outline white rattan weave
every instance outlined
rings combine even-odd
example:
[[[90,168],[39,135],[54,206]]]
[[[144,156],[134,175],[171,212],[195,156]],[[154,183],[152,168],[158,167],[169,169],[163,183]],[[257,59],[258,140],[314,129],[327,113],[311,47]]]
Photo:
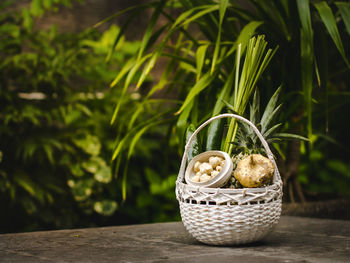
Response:
[[[280,217],[282,204],[282,182],[272,153],[267,143],[256,127],[249,121],[239,115],[231,114],[223,114],[213,117],[205,122],[193,133],[185,147],[185,149],[176,183],[176,196],[179,203],[182,220],[187,231],[196,239],[204,243],[214,245],[229,245],[242,244],[256,241],[261,239],[268,234],[271,230],[278,222]],[[238,189],[212,188],[196,187],[188,185],[184,182],[184,175],[187,159],[188,152],[193,140],[198,132],[214,120],[228,117],[235,118],[250,125],[261,141],[266,151],[268,158],[275,164],[275,172],[272,185],[261,188],[248,188]]]

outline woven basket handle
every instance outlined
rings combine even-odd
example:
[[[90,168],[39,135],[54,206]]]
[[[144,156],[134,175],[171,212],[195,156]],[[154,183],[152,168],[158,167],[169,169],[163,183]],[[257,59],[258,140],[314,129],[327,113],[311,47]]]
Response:
[[[253,123],[246,119],[240,116],[239,115],[226,113],[227,114],[223,114],[215,116],[209,119],[200,125],[194,132],[189,139],[185,147],[184,153],[182,159],[180,168],[177,180],[181,182],[183,181],[186,164],[187,160],[188,152],[195,137],[199,132],[201,130],[205,127],[210,123],[215,120],[228,117],[237,119],[250,125],[262,143],[264,148],[266,151],[268,157],[273,163],[275,167],[275,175],[277,180],[281,182],[281,178],[275,161],[272,153],[268,145],[268,144],[260,132]]]

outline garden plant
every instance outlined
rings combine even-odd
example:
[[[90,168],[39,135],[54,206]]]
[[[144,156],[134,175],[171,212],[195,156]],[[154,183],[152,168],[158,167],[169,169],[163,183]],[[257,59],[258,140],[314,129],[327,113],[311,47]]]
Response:
[[[252,121],[260,130],[273,149],[284,184],[284,198],[290,202],[311,200],[315,196],[348,196],[350,187],[349,144],[349,125],[344,125],[349,106],[349,87],[350,4],[346,1],[278,0],[219,1],[199,0],[148,1],[122,10],[80,33],[62,33],[56,26],[46,30],[36,28],[44,12],[59,12],[61,6],[75,4],[74,0],[32,0],[28,6],[20,10],[13,8],[11,1],[0,2],[0,200],[4,214],[0,219],[0,232],[113,224],[140,223],[179,220],[178,207],[174,193],[176,180],[184,145],[196,128],[208,118],[225,112],[237,113]],[[214,122],[196,138],[189,153],[189,159],[204,150],[221,149],[240,159],[239,153],[248,154],[259,152],[263,148],[248,126],[220,120]],[[139,41],[128,41],[125,35],[135,17],[150,14],[149,20]],[[124,24],[116,24],[114,18],[121,15],[127,17]]]
[[[348,92],[345,84],[348,79],[349,62],[347,56],[350,24],[348,15],[350,6],[348,2],[320,1],[192,1],[181,0],[177,1],[158,1],[138,5],[117,13],[102,22],[110,21],[122,13],[128,13],[132,17],[149,9],[153,11],[137,52],[117,75],[110,86],[119,88],[120,80],[124,80],[122,95],[126,94],[131,84],[137,90],[143,90],[143,85],[153,70],[157,70],[157,63],[165,59],[168,63],[161,76],[143,98],[144,105],[148,104],[154,94],[171,94],[177,98],[180,104],[173,104],[174,117],[172,135],[180,153],[183,147],[187,133],[191,133],[204,120],[227,110],[225,102],[229,103],[233,112],[247,116],[246,107],[251,99],[256,84],[259,88],[261,101],[266,103],[280,85],[282,86],[281,96],[283,104],[283,110],[279,120],[283,125],[277,127],[282,131],[287,131],[303,135],[310,140],[306,143],[295,140],[279,145],[275,144],[285,187],[285,199],[291,201],[306,201],[302,185],[309,194],[313,192],[340,194],[349,194],[349,176],[347,158],[349,150],[348,143],[343,147],[339,146],[339,142],[345,140],[338,129],[340,118],[338,113],[345,110],[349,102]],[[261,51],[269,44],[271,50],[261,53],[265,58],[261,71],[257,72],[250,68],[250,72],[259,76],[246,82],[240,78],[247,78],[246,72],[238,67],[242,54],[249,56],[254,53],[248,51],[250,38],[258,34],[264,36],[268,43],[261,44]],[[216,139],[221,137],[228,127],[228,139],[222,148],[230,153],[234,147],[232,143],[236,130],[234,121],[228,126],[219,122],[209,127],[206,136],[197,139],[205,143],[200,150],[211,149],[214,142],[220,144]],[[117,140],[118,145],[114,152],[113,158],[116,162],[128,150],[128,146],[136,144],[134,136],[127,136]],[[119,105],[117,105],[111,122],[119,121]],[[133,114],[133,120],[142,114],[142,107]],[[234,91],[235,86],[248,91],[241,93]],[[143,126],[138,134],[145,132],[148,127]],[[127,22],[122,28],[123,32],[128,26]],[[260,82],[256,81],[264,70]],[[113,44],[118,45],[119,35]],[[270,66],[265,69],[271,58]],[[257,43],[263,38],[258,37]],[[164,116],[159,116],[160,122]]]

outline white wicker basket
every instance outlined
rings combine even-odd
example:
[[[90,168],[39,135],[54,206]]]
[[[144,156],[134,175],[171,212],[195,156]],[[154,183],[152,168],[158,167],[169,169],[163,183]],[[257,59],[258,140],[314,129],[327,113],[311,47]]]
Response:
[[[214,117],[208,120],[198,127],[186,144],[176,184],[176,196],[179,203],[182,220],[185,227],[190,234],[199,241],[207,244],[216,245],[229,245],[242,244],[256,241],[261,239],[267,235],[278,222],[281,214],[282,200],[282,183],[278,169],[272,153],[267,143],[256,127],[248,120],[238,115],[232,114],[223,114]],[[272,161],[275,166],[275,172],[272,184],[266,187],[258,188],[245,188],[239,189],[217,188],[208,188],[192,186],[185,183],[184,178],[185,169],[187,161],[187,156],[193,140],[198,132],[214,120],[227,117],[234,118],[250,125],[261,141],[266,151],[268,158]]]

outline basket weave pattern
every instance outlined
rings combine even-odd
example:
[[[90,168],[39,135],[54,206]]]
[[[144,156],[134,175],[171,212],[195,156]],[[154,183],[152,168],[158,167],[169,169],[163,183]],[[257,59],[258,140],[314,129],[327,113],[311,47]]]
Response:
[[[236,205],[228,206],[205,205],[184,203],[180,202],[180,210],[183,223],[188,232],[191,233],[194,238],[204,243],[214,245],[223,245],[242,244],[252,242],[259,240],[268,234],[276,223],[277,224],[280,217],[281,209],[281,203],[277,201],[265,204],[258,204],[242,206]]]
[[[256,241],[261,239],[269,233],[278,222],[281,214],[282,200],[282,182],[275,162],[272,154],[265,140],[256,127],[250,122],[239,115],[231,114],[223,114],[212,118],[201,125],[193,134],[186,145],[185,150],[176,184],[176,196],[179,203],[182,220],[185,227],[192,236],[203,243],[214,245],[231,245],[242,244]],[[187,153],[196,134],[204,127],[214,120],[226,117],[235,118],[249,124],[257,134],[266,150],[268,156],[275,166],[275,172],[272,185],[266,187],[260,188],[227,189],[223,188],[207,188],[190,186],[184,182],[184,174],[187,158]]]

